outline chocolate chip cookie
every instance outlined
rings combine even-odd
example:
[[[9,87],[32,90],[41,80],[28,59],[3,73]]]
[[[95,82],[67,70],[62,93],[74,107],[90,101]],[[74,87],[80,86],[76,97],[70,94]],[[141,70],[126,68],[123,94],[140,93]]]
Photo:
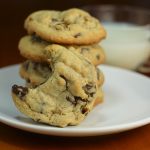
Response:
[[[40,37],[45,40],[50,42],[64,44],[83,45],[97,43],[101,40],[105,38],[106,34],[106,31],[97,19],[93,17],[88,13],[82,10],[75,8],[64,11],[59,11],[43,10],[35,12],[29,15],[25,21],[24,27],[28,32],[28,34],[34,34]]]
[[[48,57],[48,61],[52,72],[46,81],[40,85],[34,88],[22,87],[23,86],[14,85],[12,88],[12,93],[13,99],[15,104],[19,110],[33,119],[37,121],[49,124],[55,126],[64,127],[68,125],[76,125],[80,123],[92,109],[97,95],[97,83],[96,85],[97,75],[96,70],[93,64],[91,63],[85,58],[80,54],[73,50],[69,50],[65,47],[56,44],[52,44],[46,48],[45,52]],[[77,61],[79,63],[73,63]]]
[[[25,61],[25,62],[21,64],[19,74],[20,72],[20,76],[26,80],[26,85],[29,87],[35,87],[43,83],[47,80],[49,76],[52,72],[51,68],[50,68],[49,64],[45,63],[41,63],[30,61],[32,60],[29,60]],[[97,75],[97,82],[96,82],[98,87],[102,86],[102,85],[104,81],[104,76],[101,70],[97,68],[96,67]]]
[[[51,68],[50,68],[49,64],[45,63],[41,63],[35,62],[28,60],[23,63],[21,65],[19,70],[20,76],[26,80],[26,85],[29,87],[35,87],[43,83],[48,79],[52,72]]]
[[[20,54],[24,57],[28,59],[30,59],[37,62],[46,62],[47,58],[47,57],[44,50],[46,47],[47,46],[53,44],[51,43],[46,41],[41,39],[41,38],[34,35],[30,36],[25,36],[20,40],[19,45]],[[97,65],[102,64],[105,60],[105,55],[103,50],[101,46],[94,44],[96,45],[86,45],[82,46],[70,45],[64,45],[67,49],[71,49],[76,51],[83,55],[85,57],[96,66]]]

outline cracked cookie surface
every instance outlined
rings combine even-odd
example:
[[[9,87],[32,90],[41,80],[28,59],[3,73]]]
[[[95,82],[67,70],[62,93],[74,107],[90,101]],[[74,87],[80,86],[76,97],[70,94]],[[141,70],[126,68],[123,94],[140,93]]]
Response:
[[[75,8],[64,11],[57,11],[43,10],[35,12],[29,15],[25,21],[24,27],[28,32],[30,34],[35,34],[39,36],[43,39],[54,43],[69,44],[83,45],[84,44],[91,44],[96,43],[103,39],[106,35],[106,31],[97,19],[93,17],[88,13],[82,10]]]
[[[22,56],[37,62],[45,62],[47,61],[47,57],[44,50],[48,45],[52,45],[52,43],[46,41],[41,39],[41,38],[34,35],[30,36],[26,36],[22,37],[19,43],[19,49],[20,53]],[[64,45],[67,49],[71,49],[76,51],[83,55],[85,57],[96,66],[97,65],[104,63],[105,59],[105,55],[103,50],[101,46],[94,44],[96,45],[86,45],[82,46],[68,45]]]
[[[34,62],[30,60],[28,60],[26,61],[21,64],[19,72],[21,77],[25,79],[26,81],[26,85],[29,87],[35,87],[43,83],[47,80],[49,76],[52,72],[51,68],[50,67],[47,63],[42,63]],[[97,82],[96,82],[98,87],[102,86],[102,85],[104,81],[104,76],[101,70],[97,68],[96,67],[97,75]]]
[[[46,123],[55,126],[64,127],[68,125],[76,125],[80,123],[92,109],[97,95],[97,83],[96,85],[97,75],[96,70],[93,64],[92,64],[80,54],[72,50],[68,50],[68,49],[64,47],[59,45],[54,44],[46,47],[46,53],[48,57],[48,61],[52,72],[49,76],[47,80],[43,83],[35,88],[31,88],[23,87],[15,85],[12,88],[12,94],[14,102],[18,109],[22,112],[36,121]],[[79,63],[73,63],[77,61]]]

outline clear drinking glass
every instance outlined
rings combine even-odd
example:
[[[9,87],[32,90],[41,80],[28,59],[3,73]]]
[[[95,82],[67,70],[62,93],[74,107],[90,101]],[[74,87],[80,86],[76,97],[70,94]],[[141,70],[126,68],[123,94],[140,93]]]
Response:
[[[135,70],[138,66],[144,62],[150,55],[150,11],[145,9],[135,7],[125,6],[103,5],[92,5],[88,6],[84,6],[83,9],[87,10],[89,12],[94,16],[98,18],[105,28],[107,32],[107,38],[98,44],[102,45],[105,51],[106,55],[106,63],[108,64]]]

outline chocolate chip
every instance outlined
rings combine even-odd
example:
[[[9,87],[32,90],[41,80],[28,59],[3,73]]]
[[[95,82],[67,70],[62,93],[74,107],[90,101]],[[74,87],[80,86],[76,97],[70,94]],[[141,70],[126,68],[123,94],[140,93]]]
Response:
[[[36,88],[40,85],[43,83],[41,83],[37,85],[30,84],[31,88]]]
[[[40,119],[35,120],[38,122],[39,122],[42,120]]]
[[[13,85],[12,88],[12,92],[15,94],[21,99],[28,93],[28,88],[16,85]]]
[[[40,43],[44,41],[38,36],[34,34],[33,34],[31,38],[31,41],[34,42],[39,42]]]
[[[93,97],[94,96],[95,92],[91,92],[93,93],[89,93],[90,97]]]
[[[40,43],[47,44],[47,45],[51,43],[42,39],[34,33],[31,38],[31,42],[34,42],[32,43],[36,42]]]
[[[37,62],[32,62],[33,68],[34,70],[38,70],[37,69],[39,65],[39,63]]]
[[[87,102],[87,99],[83,99],[80,97],[76,96],[72,97],[74,96],[67,96],[66,99],[70,102],[76,106],[78,102],[78,101]]]
[[[27,83],[31,83],[30,79],[29,78],[27,79],[26,80]]]
[[[73,96],[66,96],[66,100],[70,102],[74,105],[76,106],[77,102],[77,100],[76,102]]]
[[[97,60],[101,59],[100,58],[100,56],[98,55],[96,55]]]
[[[53,21],[51,22],[57,22],[59,20],[55,18],[50,19]]]
[[[93,84],[91,83],[87,84],[86,83],[85,87],[88,91],[89,90],[93,87]]]
[[[77,38],[81,36],[81,33],[78,33],[73,36],[76,38]]]
[[[95,84],[91,83],[86,84],[83,88],[83,89],[85,92],[89,97],[93,97],[96,92],[96,88]]]
[[[39,73],[44,76],[43,72],[44,72],[45,69],[45,72],[49,72],[47,71],[51,72],[52,71],[48,64],[44,63],[34,62],[32,60],[33,69],[37,71]]]
[[[64,26],[67,28],[69,28],[67,27],[71,24],[67,22],[63,22]]]
[[[85,16],[84,17],[83,19],[86,21],[89,21],[89,17]]]
[[[74,96],[76,102],[77,101],[81,101],[86,102],[88,100],[84,99],[80,98],[82,97]]]
[[[83,107],[81,110],[82,114],[84,114],[88,112],[88,108],[87,107]]]

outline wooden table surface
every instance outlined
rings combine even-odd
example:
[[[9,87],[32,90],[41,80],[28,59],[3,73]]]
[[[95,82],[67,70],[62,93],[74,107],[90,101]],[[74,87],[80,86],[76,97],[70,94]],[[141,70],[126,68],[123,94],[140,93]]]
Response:
[[[40,149],[45,150],[51,149],[49,150],[57,150],[61,149],[68,150],[80,150],[78,149],[87,150],[150,150],[150,125],[145,126],[140,128],[125,132],[118,134],[104,136],[90,137],[78,137],[74,138],[70,137],[60,137],[50,136],[35,134],[23,131],[9,127],[3,124],[0,124],[0,149],[3,150],[27,150],[27,149],[31,150],[36,149],[36,150]]]
[[[68,137],[61,137],[41,135],[23,131],[0,123],[0,150],[17,150],[22,149],[20,150],[31,149],[49,149],[53,150],[64,149],[84,149],[89,150],[87,149],[98,150],[102,149],[105,150],[119,150],[123,149],[128,150],[150,150],[150,125],[148,125],[129,131],[117,134],[109,135],[105,136],[87,137],[74,137],[76,138]],[[35,10],[45,8],[44,6],[39,5],[35,8],[32,3],[28,1],[28,5],[23,1],[21,1],[25,3],[21,3],[17,0],[15,1],[9,1],[9,3],[2,3],[1,1],[0,8],[0,16],[1,20],[0,31],[1,36],[0,37],[0,67],[2,67],[22,62],[24,60],[19,54],[17,46],[19,40],[21,36],[25,35],[26,33],[23,28],[23,22],[26,16],[31,12]]]

